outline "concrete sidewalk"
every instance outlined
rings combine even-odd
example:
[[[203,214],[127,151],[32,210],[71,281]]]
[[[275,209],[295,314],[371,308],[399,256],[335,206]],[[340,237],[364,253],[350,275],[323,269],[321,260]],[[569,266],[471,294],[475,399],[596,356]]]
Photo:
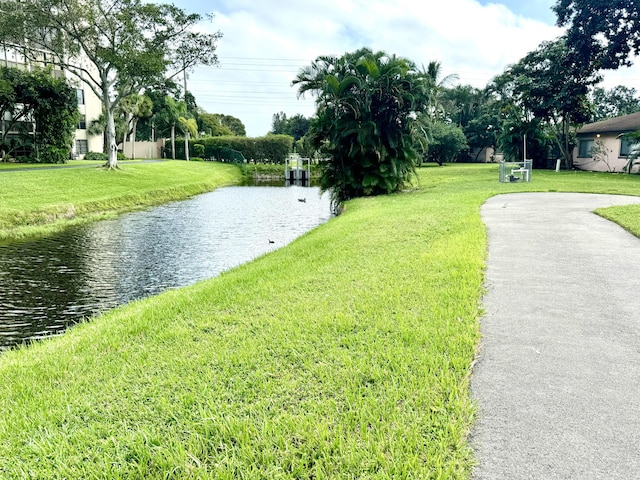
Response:
[[[639,197],[560,193],[522,193],[493,197],[482,208],[482,216],[488,229],[489,241],[481,348],[472,378],[472,394],[478,406],[478,420],[471,438],[478,462],[473,475],[474,480],[519,479],[640,479],[640,240],[616,225],[591,213],[595,208],[640,202]]]

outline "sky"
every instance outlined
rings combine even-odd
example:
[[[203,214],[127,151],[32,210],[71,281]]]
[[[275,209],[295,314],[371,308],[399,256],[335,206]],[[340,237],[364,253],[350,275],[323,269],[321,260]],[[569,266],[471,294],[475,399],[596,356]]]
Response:
[[[545,40],[553,40],[564,32],[555,25],[555,16],[551,9],[556,0],[424,0],[420,2],[407,0],[173,0],[173,4],[190,13],[213,14],[213,19],[204,21],[196,27],[202,31],[220,31],[223,35],[218,45],[219,66],[199,66],[187,75],[187,88],[195,96],[197,104],[209,113],[220,113],[235,116],[243,122],[249,136],[264,136],[271,130],[273,114],[283,111],[289,117],[299,114],[309,117],[315,113],[314,98],[308,95],[298,99],[297,89],[290,84],[300,69],[310,64],[319,55],[339,55],[364,47],[408,58],[418,65],[425,65],[434,60],[441,63],[444,75],[458,75],[454,84],[468,84],[481,88],[508,66],[515,63]],[[618,85],[625,85],[640,90],[640,58],[633,67],[608,73],[602,86],[608,88]]]

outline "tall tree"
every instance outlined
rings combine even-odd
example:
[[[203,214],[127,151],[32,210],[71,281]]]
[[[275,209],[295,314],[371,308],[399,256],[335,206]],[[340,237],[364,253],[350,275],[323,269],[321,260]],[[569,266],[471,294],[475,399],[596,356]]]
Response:
[[[452,74],[443,76],[441,62],[435,61],[431,61],[423,71],[431,85],[429,99],[429,112],[434,120],[445,120],[446,114],[444,104],[445,100],[444,96],[446,89],[450,87],[452,83],[458,79],[458,74]]]
[[[309,66],[300,71],[293,83],[299,87],[299,96],[309,92],[316,95],[317,116],[313,121],[309,134],[316,148],[321,148],[330,158],[322,164],[321,187],[330,190],[334,207],[343,201],[355,197],[396,192],[409,182],[415,171],[417,152],[412,133],[412,125],[418,113],[427,109],[430,82],[417,68],[414,63],[404,58],[363,48],[340,57],[320,56]]]
[[[246,136],[246,130],[245,126],[242,121],[238,118],[231,115],[221,115],[221,121],[220,119],[221,124],[229,129],[234,135],[239,136]]]
[[[557,15],[558,26],[567,26],[567,44],[572,53],[574,63],[577,67],[591,71],[598,71],[602,69],[615,69],[622,66],[631,64],[631,56],[640,53],[640,2],[636,0],[558,0],[553,9]]]
[[[114,113],[122,98],[162,81],[167,71],[175,70],[174,75],[197,64],[211,64],[217,62],[215,51],[216,41],[222,34],[207,34],[192,31],[192,27],[202,18],[198,14],[189,14],[173,5],[147,3],[140,0],[40,0],[36,1],[4,0],[0,4],[0,40],[22,46],[26,55],[33,61],[40,61],[44,50],[53,53],[48,60],[85,82],[102,101],[105,114],[109,157],[107,164],[111,169],[117,166]]]
[[[125,114],[127,126],[127,131],[131,145],[131,158],[135,159],[135,148],[137,124],[140,118],[146,118],[152,116],[153,102],[147,95],[140,95],[132,94],[123,98],[121,104],[121,108]],[[126,143],[126,134],[124,140]]]
[[[446,162],[453,162],[463,152],[468,149],[468,144],[465,136],[461,128],[457,125],[450,123],[446,123],[442,121],[437,121],[432,125],[431,134],[432,137],[429,143],[427,156],[429,160],[436,162],[441,166]]]
[[[608,90],[598,87],[593,89],[590,94],[589,97],[593,107],[593,114],[592,121],[596,122],[605,119],[630,114],[640,111],[640,98],[636,89],[620,85]]]
[[[507,70],[502,75],[496,76],[486,88],[495,100],[494,108],[497,107],[497,112],[493,111],[497,116],[497,122],[492,124],[492,130],[495,131],[496,145],[506,158],[512,160],[522,160],[525,156],[524,142],[526,138],[526,149],[527,157],[535,159],[542,155],[546,158],[547,145],[545,127],[540,120],[535,118],[533,114],[524,102],[521,93],[517,88],[516,78]]]
[[[176,100],[169,96],[165,97],[165,107],[163,114],[162,123],[168,125],[170,130],[172,151],[172,159],[176,160],[175,135],[175,128],[181,126],[180,117],[184,118],[187,114],[187,107],[185,102],[183,101]]]
[[[297,114],[289,118],[289,135],[293,137],[295,141],[296,141],[305,136],[308,131],[310,127],[310,119],[307,118],[300,114]]]
[[[171,80],[167,80],[161,84],[149,89],[145,89],[145,95],[149,97],[153,104],[151,117],[140,119],[137,128],[137,135],[139,140],[147,140],[154,141],[158,138],[166,138],[170,136],[170,132],[171,126],[163,120],[167,117],[166,112],[167,108],[166,101],[166,97],[177,98],[180,96],[180,91],[176,84]]]
[[[289,131],[289,126],[288,119],[286,113],[281,111],[282,112],[277,113],[272,116],[272,127],[270,133],[275,134],[289,134],[288,129]]]
[[[286,113],[280,112],[272,116],[272,128],[270,133],[275,134],[282,134],[292,136],[296,142],[297,141],[306,135],[310,127],[311,121],[300,114],[297,114],[292,117],[287,117]]]
[[[526,110],[532,113],[535,118],[546,122],[551,129],[553,140],[561,153],[566,167],[569,168],[572,162],[572,149],[571,134],[574,126],[589,120],[591,112],[587,96],[589,88],[600,79],[594,74],[586,75],[584,71],[577,70],[564,40],[561,38],[551,42],[545,42],[535,51],[531,52],[506,71],[506,77],[513,85],[513,91]]]

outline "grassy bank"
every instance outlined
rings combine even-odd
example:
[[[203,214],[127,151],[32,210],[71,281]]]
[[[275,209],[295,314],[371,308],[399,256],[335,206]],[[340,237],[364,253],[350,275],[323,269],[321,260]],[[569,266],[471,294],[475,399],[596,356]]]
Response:
[[[497,167],[480,165],[422,169],[420,185],[409,193],[350,201],[344,214],[285,247],[217,278],[121,308],[75,328],[65,335],[0,355],[0,459],[0,478],[134,479],[139,478],[301,479],[344,478],[468,478],[473,460],[466,438],[475,416],[468,389],[469,375],[477,344],[486,238],[478,207],[493,194],[527,190],[639,193],[640,177],[535,171],[532,184],[498,184]]]
[[[127,164],[117,171],[110,171],[100,168],[85,168],[44,170],[36,169],[22,171],[0,172],[0,240],[21,238],[27,236],[47,234],[75,223],[85,222],[127,211],[186,197],[240,181],[240,173],[236,167],[226,164],[171,161],[159,163]]]

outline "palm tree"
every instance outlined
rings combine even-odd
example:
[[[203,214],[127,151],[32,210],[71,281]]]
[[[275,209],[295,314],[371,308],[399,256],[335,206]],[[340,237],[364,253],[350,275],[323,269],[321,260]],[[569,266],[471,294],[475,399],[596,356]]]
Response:
[[[126,118],[127,131],[131,145],[131,158],[135,159],[135,154],[136,128],[139,119],[149,117],[153,114],[153,103],[151,99],[145,95],[132,94],[122,99],[120,107],[124,113]],[[126,140],[126,133],[123,144],[123,147]],[[129,124],[132,127],[129,129]]]
[[[321,186],[325,190],[330,190],[334,207],[348,198],[399,191],[412,178],[417,157],[417,150],[412,134],[416,133],[412,126],[419,113],[428,107],[430,80],[407,59],[365,48],[341,57],[320,56],[310,65],[299,72],[292,85],[298,85],[300,97],[308,92],[316,95],[317,115],[310,128],[309,133],[315,148],[323,150],[330,157],[322,166]]]
[[[180,123],[180,117],[186,116],[187,112],[186,102],[177,100],[169,96],[165,96],[165,108],[163,121],[170,125],[172,150],[172,159],[176,159],[175,148],[175,129]]]
[[[431,92],[429,104],[429,109],[431,114],[435,120],[443,120],[445,110],[443,104],[444,99],[443,97],[445,89],[451,86],[453,82],[459,79],[458,74],[452,74],[442,77],[442,66],[440,62],[436,61],[431,61],[423,71],[431,83]]]

